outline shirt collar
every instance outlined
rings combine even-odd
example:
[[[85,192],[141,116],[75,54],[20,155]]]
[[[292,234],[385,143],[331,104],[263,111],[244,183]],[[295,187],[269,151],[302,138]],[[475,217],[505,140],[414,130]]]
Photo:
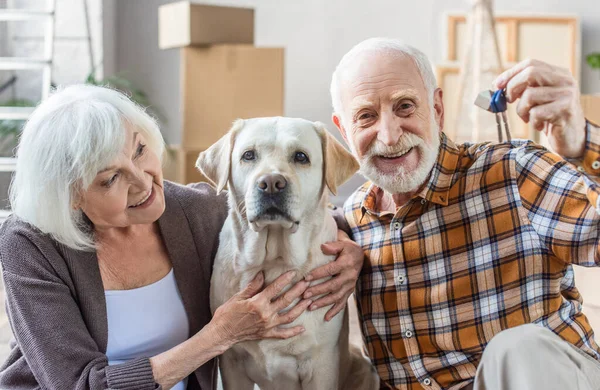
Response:
[[[450,189],[452,185],[454,175],[457,169],[459,161],[460,151],[456,144],[441,132],[439,153],[436,162],[433,167],[426,184],[413,198],[418,197],[439,205],[446,206],[448,205]],[[377,202],[385,195],[381,189],[369,181],[363,186],[364,196],[361,202],[361,207],[363,213],[368,212],[379,217],[387,212],[381,210],[381,205]]]

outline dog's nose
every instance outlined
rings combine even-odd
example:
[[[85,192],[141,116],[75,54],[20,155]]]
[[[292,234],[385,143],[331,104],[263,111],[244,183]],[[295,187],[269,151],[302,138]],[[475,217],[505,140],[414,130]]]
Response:
[[[257,182],[257,186],[260,191],[265,192],[271,194],[279,192],[285,189],[287,185],[287,181],[282,175],[278,174],[273,174],[269,175],[265,175],[259,178]]]

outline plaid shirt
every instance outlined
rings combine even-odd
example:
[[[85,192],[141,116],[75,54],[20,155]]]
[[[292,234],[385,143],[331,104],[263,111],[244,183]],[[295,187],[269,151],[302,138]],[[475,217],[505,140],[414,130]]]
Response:
[[[496,144],[456,145],[442,133],[440,152],[427,184],[406,204],[389,213],[378,208],[384,192],[369,182],[358,189],[346,202],[344,211],[355,241],[365,249],[365,264],[357,285],[357,301],[367,348],[382,380],[382,388],[411,389],[459,389],[472,382],[485,347],[499,331],[523,324],[534,323],[549,329],[594,358],[600,359],[600,350],[593,337],[593,332],[582,310],[582,299],[575,285],[572,264],[587,266],[600,265],[599,241],[600,237],[600,187],[580,170],[596,176],[600,174],[600,129],[588,123],[586,150],[582,168],[578,169],[558,156],[529,141]]]

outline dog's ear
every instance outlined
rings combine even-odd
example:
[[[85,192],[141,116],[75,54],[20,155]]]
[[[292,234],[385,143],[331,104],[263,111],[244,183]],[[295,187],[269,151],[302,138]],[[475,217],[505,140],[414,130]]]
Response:
[[[331,192],[336,196],[338,187],[349,179],[359,170],[359,164],[352,154],[346,150],[340,142],[328,132],[324,124],[316,121],[314,125],[322,141],[323,155],[323,171],[324,179]]]
[[[238,118],[234,123],[228,133],[211,146],[206,151],[201,152],[196,162],[196,166],[206,178],[210,180],[215,187],[218,195],[224,189],[227,184],[230,175],[231,155],[236,136],[239,131],[244,125],[244,121]]]

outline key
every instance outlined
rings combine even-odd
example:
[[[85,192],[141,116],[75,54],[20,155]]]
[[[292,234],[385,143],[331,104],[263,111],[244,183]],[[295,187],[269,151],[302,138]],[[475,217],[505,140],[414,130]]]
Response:
[[[503,124],[507,139],[510,142],[512,138],[506,114],[507,106],[505,90],[498,90],[494,92],[490,90],[480,92],[475,101],[475,105],[494,114],[496,118],[499,142],[503,142],[501,118]]]

